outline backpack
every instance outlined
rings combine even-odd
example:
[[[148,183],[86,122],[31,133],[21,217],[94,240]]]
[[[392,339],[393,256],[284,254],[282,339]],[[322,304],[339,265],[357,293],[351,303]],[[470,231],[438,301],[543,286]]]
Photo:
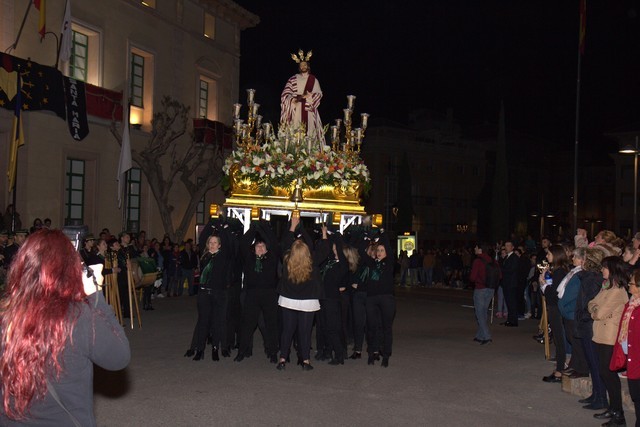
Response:
[[[500,271],[498,265],[494,262],[488,263],[484,261],[483,262],[485,265],[485,287],[491,289],[497,289],[499,285],[500,279]]]

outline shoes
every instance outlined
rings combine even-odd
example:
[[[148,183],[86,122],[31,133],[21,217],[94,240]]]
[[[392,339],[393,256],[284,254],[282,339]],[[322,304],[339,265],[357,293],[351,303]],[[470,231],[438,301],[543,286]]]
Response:
[[[367,365],[374,365],[375,363],[375,358],[374,354],[369,354],[367,363],[369,364]]]
[[[584,378],[589,376],[588,374],[580,373],[575,371],[569,375],[569,378],[573,379]]]
[[[503,316],[502,312],[496,312],[495,315],[496,318],[503,318]]]
[[[607,409],[608,407],[608,403],[605,398],[604,400],[595,400],[587,405],[582,406],[585,409],[592,410],[596,410]]]
[[[164,294],[160,293],[158,294],[157,294],[156,298],[165,298]]]
[[[514,323],[507,321],[500,324],[508,327],[516,327],[519,325],[516,323]]]
[[[212,350],[212,360],[214,361],[218,361],[220,360],[218,352],[218,348],[214,346]]]
[[[344,365],[344,359],[342,358],[334,358],[329,361],[329,365]]]
[[[532,317],[531,313],[527,313],[524,315],[524,319],[530,319]]]
[[[553,373],[548,376],[543,377],[543,379],[541,379],[545,382],[552,383],[557,383],[562,382],[562,380],[561,376],[557,376]]]
[[[281,371],[284,370],[285,370],[286,365],[284,361],[281,361],[277,364],[276,369]]]
[[[194,356],[195,352],[193,349],[189,349],[185,352],[184,357],[190,357]]]
[[[491,343],[492,343],[492,339],[488,339],[486,340],[482,340],[480,343],[480,345],[485,345]]]
[[[382,361],[381,366],[385,368],[389,366],[389,358],[387,357],[383,357]]]
[[[607,409],[605,412],[597,414],[594,414],[593,417],[597,419],[609,419],[613,417],[614,411],[610,410],[612,409]]]
[[[358,352],[354,351],[352,355],[348,358],[353,359],[361,359],[362,357],[362,356],[361,352]]]
[[[244,355],[240,352],[238,352],[238,353],[234,359],[235,362],[242,362],[240,361],[244,360]]]
[[[302,366],[302,370],[305,371],[310,371],[314,369],[312,365],[311,364],[307,362],[303,362]]]
[[[276,364],[277,362],[277,355],[275,354],[273,354],[269,356],[270,363]]]
[[[196,352],[194,357],[193,359],[194,361],[198,361],[202,359],[203,359],[204,355],[204,351],[200,351],[200,350]]]
[[[623,411],[611,411],[611,415],[612,415],[608,422],[602,424],[603,427],[619,426],[623,426],[626,427],[626,422]]]
[[[593,403],[596,399],[596,396],[592,394],[589,397],[582,399],[579,400],[578,403],[587,404]]]
[[[483,340],[479,339],[476,337],[475,338],[474,336],[473,341],[480,343],[482,343]]]
[[[226,348],[221,351],[222,356],[226,358],[226,357],[230,357],[231,354],[229,348]]]
[[[563,376],[564,375],[569,376],[575,373],[576,371],[572,368],[568,368],[562,371]]]

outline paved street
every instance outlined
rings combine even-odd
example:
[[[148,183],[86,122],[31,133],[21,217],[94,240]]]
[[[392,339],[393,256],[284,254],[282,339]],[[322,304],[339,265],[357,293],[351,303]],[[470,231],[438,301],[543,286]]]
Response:
[[[543,383],[540,379],[552,371],[553,365],[543,359],[543,347],[530,338],[537,328],[535,320],[521,321],[519,328],[492,327],[495,343],[481,347],[473,341],[475,324],[469,291],[438,290],[418,291],[399,291],[397,298],[397,314],[394,326],[394,351],[389,368],[367,366],[366,359],[346,362],[344,366],[331,366],[323,362],[314,362],[315,370],[306,373],[291,364],[281,373],[261,355],[261,338],[256,334],[254,356],[238,364],[230,358],[213,363],[208,352],[204,361],[195,362],[182,356],[190,342],[196,318],[195,298],[186,297],[154,300],[155,312],[143,312],[143,329],[127,330],[132,349],[132,362],[126,371],[115,373],[96,372],[95,412],[99,426],[323,425],[518,426],[599,426],[601,422],[592,418],[593,411],[582,410],[577,397],[561,391],[560,385]],[[634,414],[627,411],[627,423],[633,426]]]

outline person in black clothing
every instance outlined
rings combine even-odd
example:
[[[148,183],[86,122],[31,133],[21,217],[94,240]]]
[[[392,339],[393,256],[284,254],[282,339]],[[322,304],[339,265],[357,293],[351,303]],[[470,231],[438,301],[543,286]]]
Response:
[[[202,258],[200,263],[202,270],[200,281],[200,287],[197,297],[198,318],[196,328],[195,344],[196,352],[193,360],[197,361],[203,358],[207,338],[210,332],[212,336],[212,360],[219,361],[218,349],[225,340],[224,336],[227,305],[227,293],[232,281],[231,273],[232,257],[230,240],[228,231],[223,225],[216,235],[211,235],[207,240],[206,245],[207,251]]]
[[[254,331],[257,327],[260,313],[263,315],[265,324],[264,338],[267,355],[272,363],[277,363],[278,339],[278,327],[277,323],[278,315],[277,294],[276,289],[278,282],[277,272],[279,259],[279,249],[277,245],[275,236],[267,222],[253,222],[242,238],[240,245],[240,251],[244,281],[244,302],[240,332],[240,346],[237,355],[234,360],[238,362],[251,355]]]
[[[310,356],[311,338],[314,314],[320,309],[319,299],[323,297],[323,288],[318,265],[327,257],[329,250],[327,243],[326,226],[323,226],[323,239],[320,240],[312,257],[310,248],[312,243],[302,227],[300,231],[305,241],[296,238],[295,233],[301,219],[294,213],[291,218],[290,230],[284,235],[282,248],[285,252],[283,267],[283,274],[278,285],[279,298],[278,303],[282,310],[282,321],[283,325],[280,346],[280,359],[276,369],[284,371],[289,354],[293,337],[297,330],[298,358],[303,370],[307,371],[313,369],[310,363]]]
[[[194,296],[197,292],[194,285],[194,271],[198,265],[198,261],[197,256],[192,249],[191,241],[187,241],[185,244],[183,249],[180,253],[180,259],[181,277],[187,279],[188,287],[188,296]],[[178,289],[178,295],[182,295],[182,288],[181,285]]]
[[[83,262],[87,265],[91,265],[89,261],[95,253],[94,246],[95,242],[95,238],[93,234],[87,234],[82,241],[82,248],[78,251],[81,257]]]
[[[333,234],[329,240],[332,250],[327,258],[323,260],[320,269],[324,287],[324,297],[321,301],[321,309],[319,314],[316,318],[317,360],[331,359],[330,364],[335,365],[344,364],[344,346],[340,338],[341,326],[341,301],[340,288],[343,288],[348,270],[348,265],[343,250],[342,237],[338,234]],[[321,240],[320,244],[327,244]]]
[[[351,359],[360,359],[361,357],[367,321],[366,303],[367,297],[366,286],[370,272],[368,260],[375,260],[375,246],[370,245],[368,240],[361,239],[361,243],[359,247],[358,267],[355,273],[351,275],[350,279],[353,326],[354,345]]]
[[[118,286],[123,317],[128,319],[131,315],[130,310],[130,300],[128,274],[127,260],[135,259],[138,255],[137,252],[131,244],[131,235],[127,232],[122,232],[119,239],[120,247],[118,251],[118,263],[120,270],[118,273]],[[130,286],[135,286],[132,282]]]
[[[608,408],[607,394],[605,385],[599,371],[599,360],[595,344],[593,340],[593,319],[588,309],[588,304],[601,290],[604,279],[601,270],[601,263],[606,254],[596,245],[592,248],[586,248],[583,270],[577,273],[580,278],[581,283],[575,307],[575,321],[577,325],[577,336],[580,340],[587,363],[592,382],[592,394],[579,402],[586,404],[583,408],[595,410]]]
[[[559,245],[553,245],[549,247],[546,257],[549,263],[549,270],[552,276],[550,284],[545,282],[545,272],[541,273],[539,279],[540,286],[545,298],[548,317],[553,333],[553,340],[556,351],[556,368],[550,375],[543,377],[543,381],[548,382],[562,382],[562,372],[565,368],[566,355],[565,342],[566,339],[561,315],[558,306],[558,296],[557,289],[559,284],[568,272],[569,261],[563,247]]]
[[[382,361],[382,367],[388,367],[390,357],[392,353],[393,334],[392,329],[396,306],[394,294],[394,279],[393,270],[395,262],[386,233],[381,231],[376,249],[376,260],[367,259],[370,271],[367,283],[367,302],[366,300],[368,348],[369,353],[368,364],[373,365],[380,352],[379,343],[376,337],[381,326],[383,336]],[[376,320],[381,319],[381,324]]]
[[[501,287],[502,286],[508,313],[507,321],[501,323],[505,326],[512,327],[517,327],[518,325],[517,303],[518,283],[519,257],[514,253],[514,246],[511,241],[507,241],[503,244],[507,253],[501,265],[502,277]]]

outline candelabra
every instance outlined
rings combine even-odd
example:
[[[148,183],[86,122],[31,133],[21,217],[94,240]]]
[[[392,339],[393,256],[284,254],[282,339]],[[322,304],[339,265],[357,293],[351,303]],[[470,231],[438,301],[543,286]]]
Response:
[[[354,102],[356,98],[354,95],[347,95],[347,108],[343,109],[343,119],[336,119],[335,125],[331,126],[331,133],[332,149],[337,152],[340,148],[346,152],[357,150],[357,152],[360,152],[361,145],[364,138],[368,123],[369,114],[365,113],[361,113],[361,122],[360,127],[354,128],[352,119],[354,108]],[[341,134],[343,133],[342,126],[344,123],[344,141],[341,148]]]
[[[237,103],[233,105],[234,133],[236,145],[241,147],[258,146],[267,141],[273,139],[273,129],[271,123],[262,123],[262,116],[258,114],[260,104],[255,102],[255,89],[247,89],[247,104],[248,108],[247,121],[240,119],[242,104]]]

